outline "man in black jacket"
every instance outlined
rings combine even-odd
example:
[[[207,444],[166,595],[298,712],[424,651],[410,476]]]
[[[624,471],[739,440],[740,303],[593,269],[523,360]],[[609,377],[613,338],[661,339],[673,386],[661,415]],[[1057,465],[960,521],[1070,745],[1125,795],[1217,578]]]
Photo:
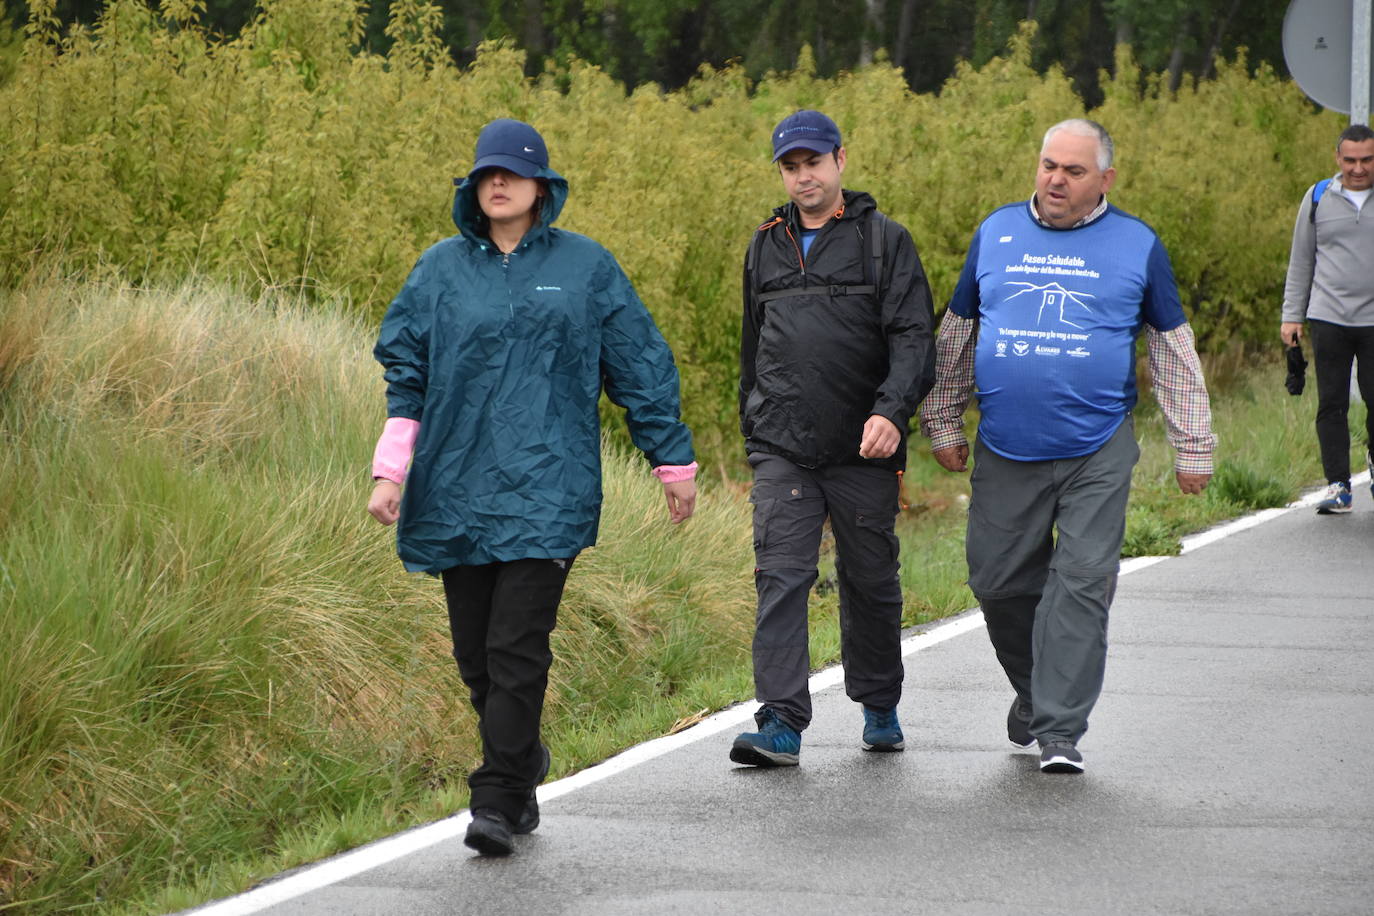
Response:
[[[734,762],[759,766],[797,765],[801,734],[811,719],[806,599],[816,579],[822,527],[828,516],[835,541],[846,691],[864,710],[863,748],[871,751],[901,751],[905,744],[896,713],[903,677],[900,647],[902,600],[895,524],[909,422],[934,380],[933,315],[928,282],[908,231],[879,212],[871,195],[841,188],[847,154],[835,123],[819,111],[801,110],[784,119],[773,132],[773,157],[791,201],[758,229],[748,251],[744,273],[740,395],[741,426],[752,469],[758,607],[753,652],[759,730],[738,735],[729,754]]]

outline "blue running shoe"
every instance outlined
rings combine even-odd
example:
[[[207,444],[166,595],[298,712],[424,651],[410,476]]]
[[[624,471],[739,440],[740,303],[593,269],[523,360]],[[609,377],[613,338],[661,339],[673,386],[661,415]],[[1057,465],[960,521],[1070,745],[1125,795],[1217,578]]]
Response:
[[[886,752],[895,752],[904,750],[904,737],[898,721],[896,709],[880,709],[865,705],[863,709],[864,723],[862,746],[865,751]]]
[[[1317,514],[1344,514],[1352,511],[1352,498],[1350,490],[1346,484],[1339,482],[1329,484],[1322,500],[1316,505]]]
[[[729,756],[733,762],[752,766],[767,767],[798,766],[801,738],[800,734],[785,723],[770,709],[764,708],[758,715],[759,731],[742,733],[734,741]]]

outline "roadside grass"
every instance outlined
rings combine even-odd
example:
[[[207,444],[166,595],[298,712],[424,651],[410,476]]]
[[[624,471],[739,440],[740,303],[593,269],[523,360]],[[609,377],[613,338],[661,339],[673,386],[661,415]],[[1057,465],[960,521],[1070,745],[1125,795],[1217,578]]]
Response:
[[[380,372],[369,357],[373,332],[343,313],[281,299],[245,300],[229,291],[193,284],[158,291],[50,280],[0,296],[0,638],[7,646],[0,686],[0,909],[164,912],[238,890],[278,871],[465,807],[465,775],[477,761],[474,722],[451,655],[438,581],[401,572],[392,536],[364,514],[370,453],[384,414]],[[752,625],[752,547],[744,499],[733,488],[703,486],[697,515],[688,526],[670,527],[660,490],[641,458],[607,451],[602,544],[580,556],[560,616],[546,715],[555,776],[586,766],[704,709],[718,708],[749,693],[748,640]]]
[[[455,812],[468,804],[464,775],[478,759],[473,719],[450,655],[441,590],[436,580],[402,574],[389,532],[365,517],[368,460],[383,414],[380,374],[369,358],[372,332],[342,309],[302,308],[286,298],[247,299],[225,288],[192,283],[159,290],[49,279],[0,296],[0,639],[6,647],[0,679],[0,910],[164,913],[238,891],[274,873]],[[703,471],[697,516],[681,527],[668,526],[661,491],[641,460],[607,446],[601,543],[578,558],[560,616],[545,719],[555,779],[751,695],[752,547],[746,491],[733,472]],[[1179,535],[1266,505],[1283,504],[1320,476],[1311,426],[1313,394],[1289,398],[1278,363],[1211,359],[1222,460],[1207,497],[1186,499],[1175,490],[1161,422],[1144,395],[1137,423],[1144,443],[1128,530],[1128,553],[1176,553]],[[972,606],[964,580],[962,531],[968,477],[939,470],[916,438],[899,525],[908,625],[930,621]],[[819,668],[839,658],[837,603],[824,571],[812,607],[812,661]]]
[[[1143,389],[1137,413],[1137,434],[1142,440],[1142,457],[1135,471],[1123,556],[1174,555],[1180,550],[1180,537],[1254,511],[1286,505],[1307,489],[1324,483],[1314,426],[1316,394],[1310,375],[1306,392],[1294,398],[1284,388],[1285,369],[1279,347],[1264,356],[1247,355],[1238,349],[1204,356],[1203,361],[1213,404],[1214,426],[1219,440],[1215,474],[1202,498],[1185,498],[1179,493],[1172,472],[1173,455],[1165,440],[1164,422],[1151,393]],[[1367,405],[1352,402],[1350,414],[1352,469],[1364,468],[1363,426]]]

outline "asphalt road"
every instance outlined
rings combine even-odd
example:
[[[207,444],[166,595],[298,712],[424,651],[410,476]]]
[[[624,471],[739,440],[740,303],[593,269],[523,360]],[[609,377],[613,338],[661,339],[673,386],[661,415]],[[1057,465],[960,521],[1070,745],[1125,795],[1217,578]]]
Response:
[[[731,738],[746,725],[752,702],[540,790],[544,824],[506,860],[481,859],[460,843],[467,813],[274,880],[247,895],[201,909],[203,916],[257,913],[368,916],[375,914],[850,914],[1374,914],[1374,506],[1363,474],[1352,515],[1319,518],[1308,505],[1265,513],[1227,536],[1191,538],[1184,556],[1129,566],[1113,608],[1106,685],[1082,743],[1088,772],[1080,776],[1041,774],[1036,753],[1014,749],[1005,738],[1004,717],[1011,698],[976,612],[911,637],[900,716],[908,739],[904,754],[870,754],[859,750],[860,709],[843,695],[835,671],[818,674],[815,720],[804,736],[799,768],[766,771],[737,767],[726,759]]]

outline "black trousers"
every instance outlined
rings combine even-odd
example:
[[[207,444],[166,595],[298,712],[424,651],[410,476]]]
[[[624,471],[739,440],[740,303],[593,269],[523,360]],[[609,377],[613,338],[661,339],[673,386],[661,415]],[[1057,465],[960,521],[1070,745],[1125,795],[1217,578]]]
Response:
[[[1329,482],[1347,482],[1350,477],[1349,390],[1352,362],[1357,362],[1357,385],[1366,405],[1366,450],[1374,445],[1374,345],[1374,326],[1344,326],[1318,320],[1309,320],[1318,395],[1316,426],[1324,473]]]
[[[748,455],[755,474],[752,494],[758,604],[753,652],[756,699],[798,732],[810,725],[812,710],[809,686],[808,595],[818,575],[817,564],[824,523],[828,516],[836,546],[836,569],[840,602],[841,650],[847,696],[859,703],[885,709],[898,706],[904,671],[900,653],[902,596],[899,578],[899,545],[893,529],[898,508],[898,479],[892,472],[857,464],[813,469],[802,468],[779,456],[756,452]]]
[[[544,763],[539,732],[551,658],[550,635],[556,623],[557,611],[573,558],[556,560],[528,559],[447,569],[442,574],[456,661],[478,719],[484,762],[469,775],[472,809],[494,808],[516,822]]]

